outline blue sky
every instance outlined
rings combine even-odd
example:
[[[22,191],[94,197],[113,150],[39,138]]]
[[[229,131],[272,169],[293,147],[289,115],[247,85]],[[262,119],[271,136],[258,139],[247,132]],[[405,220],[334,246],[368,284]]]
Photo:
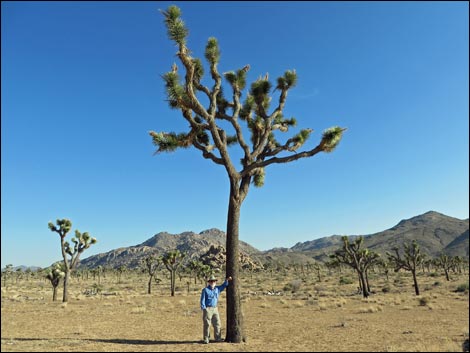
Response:
[[[190,33],[187,43],[194,55],[202,58],[207,38],[217,36],[222,53],[219,69],[222,73],[250,64],[249,83],[267,72],[275,79],[289,69],[297,69],[298,86],[290,91],[284,113],[297,118],[299,128],[311,128],[315,130],[305,148],[315,147],[324,129],[337,125],[349,128],[335,152],[267,168],[264,188],[252,187],[241,211],[240,238],[261,250],[336,234],[368,234],[387,229],[404,219],[432,210],[463,219],[469,216],[469,34],[468,3],[464,2],[268,2],[177,2]],[[1,53],[1,217],[2,264],[47,266],[60,258],[59,236],[49,231],[46,224],[59,218],[71,218],[74,230],[87,231],[100,242],[84,252],[83,257],[121,247],[139,244],[160,231],[178,233],[189,230],[197,232],[214,227],[225,230],[229,188],[224,168],[202,158],[197,150],[185,150],[155,156],[148,130],[186,132],[187,124],[177,112],[168,108],[160,75],[170,70],[175,58],[176,46],[168,40],[159,9],[166,9],[170,2],[2,2]]]

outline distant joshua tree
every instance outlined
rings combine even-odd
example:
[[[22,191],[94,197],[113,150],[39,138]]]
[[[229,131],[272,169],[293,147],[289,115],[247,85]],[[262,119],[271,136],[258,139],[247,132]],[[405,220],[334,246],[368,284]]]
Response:
[[[411,244],[407,243],[404,243],[404,258],[402,258],[397,247],[393,248],[394,254],[387,252],[388,259],[395,265],[395,272],[398,272],[401,268],[412,273],[413,277],[415,292],[416,295],[420,295],[419,287],[416,276],[416,271],[425,259],[425,255],[421,253],[419,246],[416,240],[413,240]]]
[[[13,264],[7,264],[5,268],[2,272],[2,274],[4,282],[4,286],[7,287],[8,287],[8,281],[11,277],[12,282],[13,281],[12,277],[13,271]]]
[[[153,142],[158,148],[156,152],[172,152],[179,148],[196,147],[205,158],[225,168],[230,184],[230,191],[227,220],[226,243],[226,273],[234,278],[227,290],[227,324],[226,341],[236,343],[244,341],[239,272],[239,223],[241,207],[252,183],[257,187],[264,186],[265,168],[273,164],[282,164],[314,156],[321,152],[332,152],[339,143],[345,129],[337,126],[325,130],[318,145],[311,149],[299,151],[312,133],[312,129],[303,129],[283,142],[279,141],[279,133],[285,133],[296,124],[296,119],[284,117],[283,112],[288,93],[297,83],[297,75],[295,69],[286,71],[282,76],[278,77],[274,91],[268,75],[260,76],[252,85],[243,102],[241,98],[247,83],[247,72],[251,69],[249,64],[237,70],[219,73],[218,66],[221,54],[217,39],[213,37],[209,38],[205,50],[205,55],[210,67],[210,75],[214,83],[211,88],[203,84],[204,69],[200,59],[192,57],[192,53],[186,44],[188,30],[180,17],[182,12],[175,6],[170,6],[166,11],[162,11],[169,38],[174,41],[178,49],[177,56],[183,67],[184,81],[180,82],[180,72],[176,63],[172,65],[171,70],[163,75],[170,108],[180,110],[184,118],[189,124],[189,131],[183,133],[150,131]],[[243,155],[240,161],[242,167],[238,171],[229,151],[231,145],[239,145]],[[222,88],[223,77],[231,88],[233,98],[227,99]],[[271,96],[277,90],[279,94],[277,106],[270,112]],[[228,124],[229,129],[223,129],[221,123]],[[243,135],[250,134],[249,140]],[[246,131],[241,127],[246,123]]]
[[[149,276],[148,285],[148,289],[147,293],[151,295],[151,286],[153,278],[160,267],[162,263],[162,258],[155,255],[149,255],[143,259],[141,265],[145,273],[146,272]]]
[[[447,282],[448,281],[450,281],[449,270],[454,266],[454,262],[452,258],[446,254],[440,254],[440,256],[435,260],[437,266],[442,268],[444,270]]]
[[[68,301],[68,284],[71,272],[75,269],[78,264],[81,253],[86,249],[97,242],[96,238],[92,238],[87,232],[81,233],[77,230],[75,232],[75,236],[71,240],[74,244],[73,249],[65,239],[66,235],[70,232],[72,225],[71,221],[67,219],[57,219],[55,226],[52,222],[47,223],[50,230],[59,234],[61,243],[61,248],[64,266],[65,277],[64,275],[63,303]],[[70,261],[67,257],[68,254],[70,257]]]
[[[57,289],[60,283],[60,280],[65,277],[64,266],[64,265],[60,263],[56,263],[50,267],[46,273],[45,277],[50,281],[53,288],[53,301],[56,301],[57,295]]]
[[[331,258],[339,263],[345,264],[356,270],[359,278],[359,285],[364,298],[368,297],[370,293],[370,288],[367,277],[367,269],[378,262],[380,255],[365,248],[361,248],[363,241],[363,236],[356,238],[351,244],[347,236],[342,236],[343,243],[343,248],[337,251],[329,257]]]
[[[171,296],[175,296],[175,285],[176,273],[179,267],[181,266],[183,258],[186,256],[178,250],[174,250],[167,253],[163,256],[162,261],[165,266],[170,273],[171,285]]]

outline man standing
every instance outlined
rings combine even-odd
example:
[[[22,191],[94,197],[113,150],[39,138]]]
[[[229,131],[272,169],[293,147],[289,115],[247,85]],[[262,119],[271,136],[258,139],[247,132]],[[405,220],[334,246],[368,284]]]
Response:
[[[214,332],[215,340],[219,342],[222,341],[221,334],[221,326],[219,313],[217,308],[217,304],[220,293],[227,287],[232,278],[230,275],[221,286],[216,286],[217,279],[213,274],[208,280],[208,286],[203,289],[201,295],[200,304],[203,311],[203,339],[204,343],[208,344],[210,336],[210,325],[212,321]]]

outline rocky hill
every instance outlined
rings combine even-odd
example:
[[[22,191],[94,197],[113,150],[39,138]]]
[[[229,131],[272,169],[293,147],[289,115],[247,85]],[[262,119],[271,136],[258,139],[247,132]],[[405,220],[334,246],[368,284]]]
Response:
[[[364,236],[364,245],[369,248],[382,254],[396,246],[401,248],[403,243],[416,239],[424,252],[432,256],[436,256],[443,251],[452,256],[469,256],[469,219],[462,220],[444,215],[433,211],[421,215],[400,221],[397,225],[384,231]],[[180,234],[172,234],[165,232],[159,233],[139,245],[112,250],[108,252],[88,257],[80,262],[80,266],[90,267],[103,266],[118,267],[124,265],[130,267],[137,267],[143,257],[151,253],[161,255],[168,251],[177,249],[184,253],[188,254],[187,258],[201,258],[211,255],[213,263],[224,262],[225,233],[217,229],[210,229],[199,233],[189,232],[184,232]],[[327,260],[329,255],[342,246],[341,235],[334,235],[296,244],[290,248],[275,248],[268,251],[261,252],[245,242],[240,242],[240,246],[242,266],[256,268],[265,262],[304,263],[313,259],[320,260]],[[358,235],[349,235],[353,238]]]
[[[199,233],[189,232],[184,232],[180,234],[172,234],[165,232],[161,232],[155,235],[144,242],[135,246],[120,248],[104,253],[91,256],[80,261],[80,266],[92,268],[99,266],[106,266],[116,268],[122,266],[126,266],[131,268],[139,266],[141,260],[145,257],[151,254],[162,255],[168,251],[176,249],[183,253],[187,254],[187,258],[198,258],[207,253],[211,247],[220,248],[225,246],[226,241],[226,237],[224,232],[214,228]],[[248,262],[259,263],[255,256],[261,252],[245,242],[240,241],[240,250],[243,256]]]

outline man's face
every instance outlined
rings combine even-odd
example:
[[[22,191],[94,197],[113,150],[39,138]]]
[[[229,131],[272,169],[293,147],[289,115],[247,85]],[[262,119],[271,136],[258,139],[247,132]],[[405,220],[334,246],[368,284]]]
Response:
[[[215,287],[216,281],[209,281],[209,284],[212,289]]]

